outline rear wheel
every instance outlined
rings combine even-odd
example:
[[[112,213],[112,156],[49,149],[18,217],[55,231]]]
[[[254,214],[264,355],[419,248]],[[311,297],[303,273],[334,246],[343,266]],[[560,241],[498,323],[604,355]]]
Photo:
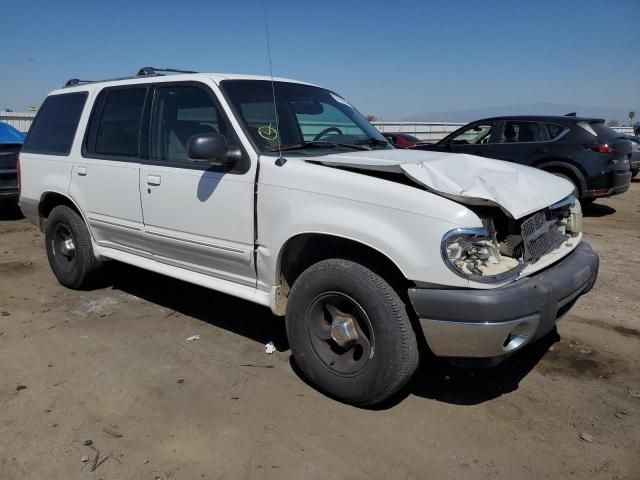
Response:
[[[580,190],[575,180],[567,175],[560,173],[554,172],[550,172],[555,175],[564,179],[571,183],[573,186],[573,190],[572,194],[577,198],[579,198]]]
[[[62,285],[74,289],[85,289],[91,287],[97,278],[102,263],[95,256],[93,252],[90,234],[84,222],[78,213],[66,206],[62,205],[54,208],[47,219],[45,234],[46,249],[49,262],[55,276]]]
[[[315,264],[302,273],[293,286],[289,300],[286,319],[287,332],[294,359],[306,377],[320,390],[342,401],[365,406],[379,403],[393,395],[410,379],[418,364],[418,345],[404,303],[386,281],[367,268],[353,261],[341,259],[330,259]]]

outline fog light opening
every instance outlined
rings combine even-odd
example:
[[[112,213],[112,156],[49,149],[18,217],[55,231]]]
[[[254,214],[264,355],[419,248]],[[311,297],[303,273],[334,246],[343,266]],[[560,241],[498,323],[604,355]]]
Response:
[[[502,347],[504,352],[510,352],[518,349],[529,341],[535,331],[535,325],[530,322],[524,322],[517,325],[505,338]]]
[[[517,349],[524,345],[529,339],[529,335],[525,334],[518,334],[510,333],[506,338],[503,344],[503,349],[506,353]]]

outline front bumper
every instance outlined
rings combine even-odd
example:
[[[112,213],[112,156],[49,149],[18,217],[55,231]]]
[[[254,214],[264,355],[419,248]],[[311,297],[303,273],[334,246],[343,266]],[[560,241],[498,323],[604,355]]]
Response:
[[[445,357],[489,358],[507,355],[550,332],[560,317],[567,312],[579,297],[589,291],[595,283],[599,265],[599,257],[587,243],[582,243],[569,255],[547,269],[503,287],[485,290],[456,289],[452,290],[434,289],[409,289],[409,298],[418,317],[428,345],[435,355]]]

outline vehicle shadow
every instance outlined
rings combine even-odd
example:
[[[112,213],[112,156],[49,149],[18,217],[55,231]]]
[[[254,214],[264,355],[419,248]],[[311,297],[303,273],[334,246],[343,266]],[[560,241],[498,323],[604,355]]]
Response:
[[[273,315],[269,309],[250,302],[162,275],[117,262],[108,262],[105,282],[113,288],[184,315],[189,316],[263,344],[272,341],[278,351],[285,351],[289,348],[283,319]]]
[[[593,217],[597,218],[606,216],[614,214],[616,211],[616,209],[607,205],[595,203],[591,203],[593,204],[583,206],[583,217]]]
[[[457,405],[476,405],[514,391],[518,389],[520,381],[529,374],[544,356],[552,345],[561,339],[555,329],[549,334],[509,357],[497,366],[489,367],[461,367],[455,366],[445,360],[433,357],[428,354],[423,355],[421,365],[405,393]]]
[[[518,389],[520,381],[530,373],[547,352],[552,345],[561,339],[555,329],[549,334],[510,357],[497,366],[489,367],[456,366],[445,360],[437,357],[427,351],[422,352],[420,366],[409,383],[395,395],[382,403],[366,408],[373,411],[383,411],[393,408],[410,396],[415,396],[456,405],[477,405],[491,400]],[[306,378],[291,355],[289,360],[290,366],[300,379],[312,388],[316,388]]]
[[[289,350],[284,320],[273,315],[267,308],[227,295],[165,276],[117,262],[108,262],[107,275],[110,287],[158,305],[250,339],[263,345],[272,341],[278,351],[283,352]],[[458,405],[473,405],[482,403],[516,390],[520,382],[538,363],[553,344],[560,339],[555,330],[550,334],[510,357],[498,366],[484,368],[460,367],[438,358],[425,349],[421,356],[421,365],[410,383],[397,394],[387,401],[370,408],[372,410],[385,410],[394,407],[411,395]],[[312,388],[316,388],[305,377],[291,355],[289,362],[294,373]]]
[[[19,207],[15,201],[8,201],[0,201],[0,221],[10,221],[19,220],[24,218],[21,211]]]

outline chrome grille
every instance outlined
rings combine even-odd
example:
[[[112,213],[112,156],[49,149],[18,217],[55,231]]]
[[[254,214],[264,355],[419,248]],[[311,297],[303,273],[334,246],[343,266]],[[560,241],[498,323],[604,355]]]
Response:
[[[562,234],[558,229],[557,223],[557,219],[552,217],[547,210],[536,213],[522,223],[521,230],[524,246],[524,261],[537,260],[549,251],[559,246],[567,236]]]

